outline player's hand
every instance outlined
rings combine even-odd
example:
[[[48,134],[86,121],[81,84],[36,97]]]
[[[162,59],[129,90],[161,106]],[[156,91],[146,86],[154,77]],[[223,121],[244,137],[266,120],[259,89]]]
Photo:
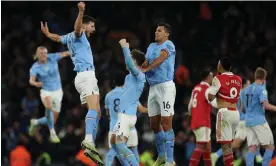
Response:
[[[85,3],[83,2],[79,2],[78,5],[79,11],[84,11],[85,9]]]
[[[142,66],[141,71],[145,73],[149,71],[149,66],[145,66],[147,67],[143,67]]]
[[[45,22],[45,26],[41,20],[41,31],[47,36],[49,34],[49,30],[47,24],[47,22]]]
[[[35,86],[39,88],[42,87],[43,83],[41,82],[36,82]]]
[[[121,47],[125,47],[129,48],[129,45],[126,41],[126,39],[121,39],[119,42],[119,45],[120,43]]]

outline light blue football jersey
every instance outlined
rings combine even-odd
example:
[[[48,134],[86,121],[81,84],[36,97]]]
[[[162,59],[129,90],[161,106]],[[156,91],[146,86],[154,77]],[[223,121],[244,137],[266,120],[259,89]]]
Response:
[[[33,64],[30,70],[30,76],[35,76],[37,77],[39,81],[43,83],[42,88],[43,89],[49,91],[55,91],[61,89],[61,82],[58,64],[58,62],[61,58],[61,57],[60,53],[49,53],[48,55],[47,62],[46,64],[42,64],[38,63],[38,61]]]
[[[123,89],[122,87],[116,87],[116,88],[112,90],[108,93],[107,94],[105,98],[105,108],[108,109],[110,117],[110,126],[109,130],[112,131],[113,131],[114,127],[118,120],[118,115],[119,107],[121,102],[120,101],[120,96],[122,95]]]
[[[151,43],[147,49],[146,58],[149,62],[150,64],[153,63],[156,58],[160,56],[161,49],[162,50],[164,50],[168,52],[168,58],[159,66],[147,72],[146,75],[147,80],[150,85],[153,85],[169,81],[173,80],[174,76],[175,59],[176,53],[175,47],[172,41],[168,40],[166,41],[160,45],[157,44],[157,42]]]
[[[64,44],[66,44],[72,56],[71,57],[72,60],[75,67],[74,66],[74,71],[81,72],[85,71],[88,69],[95,70],[95,68],[93,60],[93,55],[91,49],[90,44],[85,34],[86,33],[82,33],[80,37],[76,37],[75,34],[75,32],[72,32],[68,34],[61,37],[61,42]]]
[[[267,91],[264,85],[253,83],[246,88],[241,95],[242,102],[244,106],[246,112],[245,115],[245,124],[247,127],[251,127],[259,125],[261,125],[267,122],[265,116],[265,110],[263,104],[263,102],[268,101]]]

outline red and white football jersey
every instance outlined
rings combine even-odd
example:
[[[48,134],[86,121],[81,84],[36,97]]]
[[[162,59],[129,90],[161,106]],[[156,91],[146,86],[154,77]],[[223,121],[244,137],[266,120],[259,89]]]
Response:
[[[208,98],[206,98],[205,92],[208,88],[210,85],[206,82],[201,82],[201,83],[195,86],[192,92],[192,93],[189,105],[189,110],[190,110],[192,115],[191,124],[191,129],[194,129],[205,126],[210,128],[211,127],[210,118],[211,106],[208,101]]]
[[[233,103],[237,103],[238,99],[239,99],[240,93],[242,86],[242,79],[238,76],[230,72],[225,72],[227,73],[222,73],[221,75],[217,75],[217,76],[213,78],[212,84],[210,88],[210,94],[215,95],[217,95],[218,98],[223,100],[227,102]]]

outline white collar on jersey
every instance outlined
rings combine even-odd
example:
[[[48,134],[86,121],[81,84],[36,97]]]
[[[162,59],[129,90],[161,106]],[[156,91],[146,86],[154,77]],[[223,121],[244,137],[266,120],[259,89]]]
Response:
[[[203,81],[201,81],[200,84],[210,86],[207,82]]]
[[[231,72],[225,72],[220,75],[233,75],[233,73]]]

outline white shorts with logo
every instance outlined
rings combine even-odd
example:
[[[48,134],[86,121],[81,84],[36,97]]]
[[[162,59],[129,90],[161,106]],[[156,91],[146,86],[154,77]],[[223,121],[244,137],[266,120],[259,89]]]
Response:
[[[248,146],[255,145],[272,145],[274,144],[274,140],[272,132],[267,122],[264,124],[252,127],[246,127],[246,133]]]
[[[230,143],[233,141],[235,134],[235,132],[239,124],[240,118],[239,111],[235,110],[231,110],[227,108],[220,108],[217,115],[216,126],[216,141],[220,143]]]
[[[127,147],[131,147],[138,146],[138,136],[136,128],[134,128],[130,130],[129,137],[126,144],[127,144]],[[111,147],[111,138],[112,134],[115,134],[116,135],[114,131],[109,131],[108,138],[108,144],[110,149]]]
[[[131,115],[129,115],[122,113],[119,112],[118,115],[118,120],[114,128],[114,132],[116,135],[117,136],[124,136],[128,138],[129,139],[132,127],[133,128],[134,128],[137,120],[137,116]]]
[[[204,127],[200,127],[194,130],[193,131],[196,137],[196,142],[199,143],[205,143],[210,141],[211,129],[207,127],[203,126]]]
[[[157,115],[166,116],[170,116],[174,115],[174,105],[175,101],[176,91],[175,85],[173,81],[169,81],[167,82],[166,82],[154,85],[150,87],[148,101],[148,113],[149,117],[155,116]]]
[[[61,89],[54,91],[49,91],[41,89],[40,92],[40,96],[42,101],[43,101],[45,97],[51,97],[52,102],[52,106],[54,111],[59,113],[61,110],[61,104],[63,96],[63,92],[62,89]]]
[[[96,80],[95,72],[91,70],[92,71],[86,71],[77,73],[76,77],[75,78],[75,85],[76,89],[80,95],[80,99],[82,104],[85,104],[86,102],[86,97],[92,95],[99,95],[99,89],[97,84],[98,82],[97,78]]]
[[[244,121],[240,121],[236,130],[235,137],[235,139],[245,140],[246,138],[246,132],[245,121],[243,120]]]

